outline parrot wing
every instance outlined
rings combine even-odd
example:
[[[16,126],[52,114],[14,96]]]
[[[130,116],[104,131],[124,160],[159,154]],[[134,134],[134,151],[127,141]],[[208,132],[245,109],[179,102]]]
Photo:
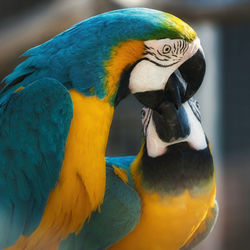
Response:
[[[72,101],[69,93],[65,87],[56,80],[49,78],[45,78],[33,82],[24,88],[12,93],[5,104],[0,106],[0,249],[8,247],[14,244],[21,235],[28,235],[32,233],[39,224],[51,190],[56,187],[63,159],[65,145],[73,113]]]
[[[141,215],[141,201],[139,196],[130,184],[128,178],[126,181],[126,173],[124,171],[123,167],[128,168],[135,157],[111,157],[106,159],[106,173],[107,173],[105,198],[100,211],[97,211],[92,214],[90,220],[86,222],[81,232],[78,235],[72,234],[65,240],[61,244],[59,250],[84,250],[82,249],[90,250],[105,249],[121,239],[129,233],[137,224]],[[125,179],[120,177],[119,170],[124,174]]]
[[[192,236],[188,241],[181,249],[182,250],[187,250],[192,249],[208,236],[211,231],[212,231],[217,219],[219,210],[218,205],[216,199],[213,205],[209,210],[206,217]]]

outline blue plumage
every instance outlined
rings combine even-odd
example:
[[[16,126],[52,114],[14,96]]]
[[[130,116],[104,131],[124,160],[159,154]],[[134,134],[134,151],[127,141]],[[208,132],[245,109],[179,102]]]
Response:
[[[0,128],[0,195],[1,199],[0,206],[0,249],[5,248],[14,244],[21,234],[28,235],[32,233],[39,224],[48,198],[49,193],[55,186],[58,179],[63,158],[64,148],[72,116],[72,105],[71,98],[65,87],[55,80],[45,78],[34,82],[22,90],[12,94],[6,104],[0,107]]]

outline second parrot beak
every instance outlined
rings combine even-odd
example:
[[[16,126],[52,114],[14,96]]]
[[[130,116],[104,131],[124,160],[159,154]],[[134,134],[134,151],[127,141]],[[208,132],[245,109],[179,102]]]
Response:
[[[169,143],[177,141],[177,140],[186,138],[190,133],[190,127],[187,114],[185,110],[183,105],[182,105],[177,108],[176,109],[176,105],[171,102],[166,101],[161,104],[157,109],[152,111],[152,116],[156,131],[160,139],[165,142]]]
[[[165,90],[159,90],[140,92],[134,94],[139,101],[145,106],[153,109],[157,108],[160,104],[166,100],[173,102],[175,105],[179,106],[185,102],[193,96],[197,91],[201,85],[205,74],[206,65],[204,55],[202,51],[200,49],[189,59],[180,66],[169,78],[165,86]]]

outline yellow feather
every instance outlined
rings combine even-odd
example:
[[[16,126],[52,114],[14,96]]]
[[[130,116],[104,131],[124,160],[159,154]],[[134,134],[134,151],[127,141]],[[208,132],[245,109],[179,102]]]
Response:
[[[143,41],[125,41],[127,42],[122,42],[117,46],[113,47],[110,59],[105,62],[105,68],[107,73],[106,76],[105,83],[105,87],[108,91],[106,96],[105,99],[108,100],[113,97],[117,90],[120,77],[123,71],[127,66],[131,66],[133,64],[142,57],[143,54],[145,49]]]
[[[166,18],[165,19],[167,27],[168,29],[169,24],[174,25],[173,29],[177,31],[178,31],[179,34],[182,34],[183,38],[186,38],[188,42],[192,42],[197,36],[196,32],[186,23],[177,17],[171,14],[167,13],[165,13]]]
[[[114,173],[122,180],[123,180],[124,183],[128,183],[128,177],[126,171],[117,167],[113,165]]]
[[[16,93],[24,89],[24,87],[22,86],[18,88],[13,92]]]

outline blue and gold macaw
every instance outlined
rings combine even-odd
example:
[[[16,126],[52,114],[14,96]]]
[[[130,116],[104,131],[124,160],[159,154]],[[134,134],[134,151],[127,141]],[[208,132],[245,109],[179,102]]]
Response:
[[[178,71],[182,74],[177,85],[185,80],[186,88],[181,97],[182,102],[190,98],[200,86],[205,72],[205,62],[199,39],[193,29],[181,20],[167,13],[143,8],[119,10],[102,14],[83,21],[41,45],[28,50],[24,55],[29,57],[16,67],[14,71],[2,81],[0,95],[0,229],[0,249],[56,249],[60,241],[70,233],[80,231],[87,217],[101,205],[105,191],[105,151],[114,109],[118,103],[130,93],[134,94],[144,105],[152,108],[156,107],[169,96],[168,79]]]
[[[142,249],[153,250],[178,250],[191,249],[206,237],[212,229],[217,219],[218,208],[215,198],[216,189],[215,178],[212,156],[208,142],[201,125],[199,108],[196,101],[192,98],[178,108],[173,103],[169,102],[162,103],[156,110],[143,109],[143,123],[144,141],[141,149],[137,157],[112,157],[106,159],[107,173],[106,193],[100,212],[95,212],[78,235],[72,235],[61,243],[60,250],[83,250],[87,249],[134,250]]]

